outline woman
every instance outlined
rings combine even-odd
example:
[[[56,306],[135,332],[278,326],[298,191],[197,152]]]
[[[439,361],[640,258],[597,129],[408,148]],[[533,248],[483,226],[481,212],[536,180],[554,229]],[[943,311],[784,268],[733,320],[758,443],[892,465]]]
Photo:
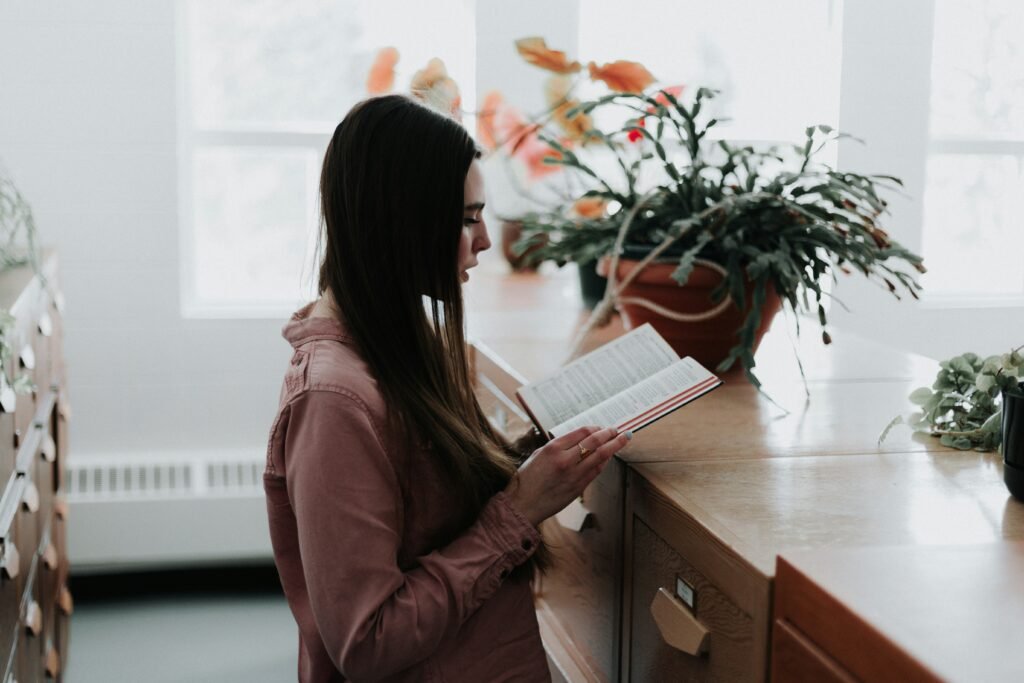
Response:
[[[577,497],[630,436],[587,427],[547,443],[518,467],[517,453],[490,427],[473,394],[465,351],[461,287],[480,252],[491,246],[481,216],[484,201],[478,150],[461,125],[402,96],[383,96],[357,104],[336,129],[324,159],[320,186],[325,239],[319,281],[320,299],[295,313],[283,333],[294,349],[269,442],[265,486],[275,559],[300,636],[298,672],[300,681],[545,681],[549,678],[528,583],[541,540],[536,526]]]

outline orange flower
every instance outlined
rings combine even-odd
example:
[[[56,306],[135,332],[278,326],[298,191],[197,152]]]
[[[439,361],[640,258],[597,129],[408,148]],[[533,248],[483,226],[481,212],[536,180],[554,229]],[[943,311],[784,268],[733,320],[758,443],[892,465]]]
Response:
[[[572,211],[581,218],[590,219],[600,218],[604,215],[608,201],[599,197],[584,197],[579,199],[573,204]]]
[[[612,90],[625,93],[637,93],[641,92],[656,80],[647,69],[637,62],[625,61],[620,60],[598,67],[594,62],[590,62],[588,66],[591,79],[603,81]]]
[[[499,145],[505,148],[509,156],[520,161],[524,164],[529,178],[535,179],[560,171],[560,166],[545,163],[544,159],[558,159],[562,156],[538,137],[539,124],[529,124],[515,107],[503,106],[498,109],[494,121],[494,129]]]
[[[516,48],[520,55],[530,64],[561,74],[578,72],[582,66],[576,60],[570,63],[567,58],[565,52],[550,49],[546,45],[545,39],[541,37],[528,37],[516,41]]]
[[[367,93],[371,95],[378,95],[390,92],[393,88],[395,76],[395,66],[399,59],[399,52],[393,47],[386,47],[379,50],[369,71],[366,87]]]
[[[654,100],[663,106],[668,107],[671,105],[665,93],[667,93],[677,100],[681,95],[685,88],[685,86],[681,84],[679,85],[669,86],[661,88],[659,90],[655,95]],[[654,112],[654,108],[650,107],[647,111]]]
[[[477,134],[478,142],[486,149],[495,149],[498,145],[498,139],[495,127],[495,121],[498,111],[503,107],[503,96],[497,90],[488,92],[483,101],[477,116]]]
[[[585,141],[587,132],[594,127],[590,116],[581,112],[569,119],[568,113],[579,104],[578,100],[569,98],[572,82],[569,77],[562,75],[554,75],[545,82],[545,95],[548,106],[554,108],[551,114],[552,118],[563,130],[571,141]]]
[[[448,114],[461,121],[461,98],[458,87],[454,80],[450,78],[443,62],[437,58],[432,58],[424,69],[416,72],[413,77],[410,85],[411,95],[440,112]]]

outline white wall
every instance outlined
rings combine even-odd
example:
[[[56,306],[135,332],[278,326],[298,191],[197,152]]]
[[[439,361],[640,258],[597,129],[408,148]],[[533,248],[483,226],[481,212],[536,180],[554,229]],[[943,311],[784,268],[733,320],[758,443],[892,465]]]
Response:
[[[74,458],[96,453],[252,446],[256,455],[264,448],[289,347],[279,335],[282,320],[185,320],[180,317],[176,130],[174,0],[98,0],[85,3],[51,1],[5,0],[0,6],[0,159],[33,207],[42,242],[59,249],[67,304],[66,355],[74,417],[71,436]]]

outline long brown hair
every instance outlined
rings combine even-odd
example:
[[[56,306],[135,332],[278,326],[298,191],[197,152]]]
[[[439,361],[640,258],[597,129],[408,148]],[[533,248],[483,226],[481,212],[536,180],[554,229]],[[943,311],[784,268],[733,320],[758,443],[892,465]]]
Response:
[[[426,441],[452,480],[464,508],[461,522],[469,523],[493,494],[505,487],[516,470],[516,459],[508,443],[491,428],[473,392],[466,354],[461,286],[458,269],[458,245],[464,217],[464,182],[471,163],[480,153],[462,125],[403,96],[389,95],[366,100],[356,105],[336,128],[325,155],[320,183],[323,253],[319,276],[319,292],[330,291],[348,330],[372,372],[390,408],[409,436]]]

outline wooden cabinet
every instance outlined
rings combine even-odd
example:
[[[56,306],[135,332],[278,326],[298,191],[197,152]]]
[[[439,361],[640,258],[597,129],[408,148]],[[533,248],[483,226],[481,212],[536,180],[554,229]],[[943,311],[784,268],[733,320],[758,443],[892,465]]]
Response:
[[[535,581],[538,617],[548,642],[557,637],[571,660],[565,663],[565,674],[570,680],[613,681],[618,670],[621,620],[622,530],[623,493],[626,468],[622,462],[612,460],[578,500],[559,515],[542,524],[543,535],[552,553],[554,564],[547,574]]]
[[[1024,680],[1024,658],[1020,654],[1019,633],[1020,614],[1024,613],[1024,592],[1020,586],[1024,570],[1024,542],[999,542],[971,544],[800,550],[784,552],[778,559],[774,630],[772,680],[781,683],[812,680],[802,675],[801,660],[791,654],[790,640],[801,640],[844,677],[835,680],[886,681],[982,681],[994,683]],[[1008,507],[1022,507],[1019,502],[1007,500]],[[953,516],[946,518],[947,524],[957,524]],[[1014,527],[1019,520],[1018,512],[1013,512]]]
[[[762,624],[767,622],[770,606],[770,586],[750,564],[713,542],[707,533],[675,506],[672,499],[634,471],[630,473],[626,512],[630,525],[626,540],[625,605],[621,680],[637,682],[669,680],[754,681],[763,680],[767,667],[768,639]]]
[[[67,396],[62,356],[61,317],[63,305],[58,283],[56,257],[51,253],[42,258],[42,278],[27,267],[0,272],[0,309],[10,312],[14,320],[10,334],[15,357],[10,361],[33,380],[34,390],[29,393],[13,395],[6,381],[0,382],[0,503],[0,664],[1,680],[35,681],[60,680],[68,653],[67,611],[61,608],[62,601],[70,606],[64,521],[67,511],[63,493],[67,452]]]
[[[882,546],[910,549],[942,544],[997,544],[1024,538],[1024,506],[1006,494],[998,455],[947,450],[935,439],[898,428],[879,446],[877,438],[891,418],[908,410],[908,393],[934,380],[935,362],[844,334],[827,348],[810,334],[797,343],[812,395],[807,399],[786,333],[778,326],[766,336],[757,355],[757,369],[773,404],[736,373],[726,374],[724,386],[643,430],[562,519],[546,521],[543,532],[556,551],[556,566],[538,584],[537,607],[542,636],[556,674],[569,681],[760,681],[774,671],[788,680],[841,681],[864,677],[833,649],[815,639],[808,625],[772,622],[777,556],[798,549],[863,549]],[[476,304],[470,320],[483,324],[476,334],[505,360],[505,401],[489,398],[510,425],[515,412],[514,390],[522,381],[539,379],[558,367],[581,320],[577,308],[553,309],[565,303],[553,281],[527,275],[474,280]],[[590,341],[595,346],[622,331],[615,322]],[[913,585],[917,577],[911,573],[887,576],[894,586]],[[957,590],[952,578],[945,590]]]

